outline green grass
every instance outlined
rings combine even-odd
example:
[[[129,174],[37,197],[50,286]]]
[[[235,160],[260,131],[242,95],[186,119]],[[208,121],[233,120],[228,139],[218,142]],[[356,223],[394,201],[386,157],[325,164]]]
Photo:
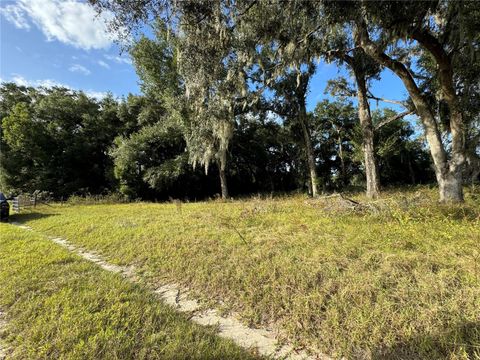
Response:
[[[195,295],[210,303],[220,301],[225,311],[234,310],[241,314],[245,322],[253,326],[274,324],[282,330],[282,336],[300,346],[314,347],[334,356],[371,359],[419,358],[428,359],[480,359],[480,206],[478,194],[467,193],[467,203],[461,206],[443,206],[436,203],[436,189],[419,188],[409,191],[384,193],[385,199],[361,211],[344,210],[338,199],[310,200],[301,196],[272,199],[250,199],[224,203],[220,202],[155,204],[147,203],[121,204],[67,204],[41,208],[37,213],[16,217],[38,230],[53,235],[63,236],[75,243],[99,252],[115,264],[134,264],[141,270],[143,279],[150,284],[175,281],[191,288]],[[364,202],[363,196],[355,196],[357,200]]]
[[[0,308],[7,312],[8,326],[5,338],[14,352],[7,358],[16,359],[183,359],[246,359],[255,358],[229,341],[215,337],[215,329],[197,326],[161,303],[145,289],[131,284],[121,278],[73,255],[42,237],[10,225],[0,224],[1,235],[0,240]]]

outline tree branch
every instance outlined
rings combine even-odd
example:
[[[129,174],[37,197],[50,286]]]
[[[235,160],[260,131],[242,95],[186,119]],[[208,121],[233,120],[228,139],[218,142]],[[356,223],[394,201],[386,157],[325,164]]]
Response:
[[[394,104],[399,105],[407,109],[409,109],[408,105],[404,102],[396,100],[387,99],[374,96],[370,91],[367,96],[370,99]]]
[[[237,15],[240,17],[244,15],[256,4],[257,4],[257,0],[253,0],[246,8],[246,9]]]
[[[436,59],[438,64],[441,68],[450,66],[450,58],[448,53],[444,49],[442,45],[437,38],[432,35],[428,30],[415,28],[411,33],[411,37],[416,40],[432,54]]]
[[[351,61],[353,61],[352,57],[347,54],[351,52],[352,51],[362,47],[358,46],[355,46],[355,47],[343,50],[338,49],[325,51],[327,52],[326,53],[327,57],[333,56],[344,60],[350,65],[351,65]]]
[[[390,123],[400,119],[407,115],[411,114],[415,112],[414,110],[408,110],[404,112],[403,112],[391,117],[381,121],[374,127],[374,131],[377,131],[382,127]]]

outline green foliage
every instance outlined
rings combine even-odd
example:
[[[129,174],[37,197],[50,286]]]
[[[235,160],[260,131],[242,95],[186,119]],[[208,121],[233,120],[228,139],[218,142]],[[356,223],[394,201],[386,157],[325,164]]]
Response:
[[[67,89],[36,89],[8,84],[2,84],[0,110],[2,121],[1,187],[15,191],[48,190],[59,195],[114,192],[120,183],[122,192],[134,197],[154,198],[161,193],[164,199],[178,181],[200,181],[198,199],[213,194],[202,185],[216,180],[209,176],[201,177],[185,163],[202,164],[207,171],[213,161],[233,184],[238,194],[254,190],[303,188],[309,169],[305,154],[315,153],[310,168],[318,171],[323,190],[342,189],[358,181],[363,170],[360,148],[363,135],[352,125],[353,115],[347,119],[335,108],[303,116],[309,80],[319,59],[358,69],[368,79],[377,78],[382,66],[366,55],[359,37],[359,26],[364,23],[377,50],[406,66],[435,117],[432,124],[439,124],[439,131],[429,138],[445,138],[439,147],[447,162],[454,146],[458,151],[454,159],[466,159],[465,178],[474,183],[480,177],[478,58],[478,32],[479,12],[474,2],[430,1],[419,3],[415,1],[348,2],[324,1],[297,2],[293,1],[163,1],[139,2],[132,0],[89,0],[98,10],[112,10],[114,29],[134,34],[145,21],[151,27],[153,36],[138,36],[130,50],[140,80],[143,96],[131,95],[119,102],[110,97],[99,102]],[[406,124],[400,122],[378,129],[375,141],[383,184],[430,181],[428,159],[418,137]],[[450,109],[438,69],[439,59],[434,50],[419,40],[419,32],[449,59],[441,66],[451,65],[452,79],[464,124],[458,128],[466,133],[453,142],[450,122]],[[345,78],[330,83],[331,94],[341,99],[352,94],[353,88]],[[244,149],[256,130],[258,152],[268,154],[263,150],[272,145],[268,160],[262,155],[257,159]],[[276,112],[283,122],[274,141],[271,126],[261,122],[270,111]],[[280,170],[285,184],[280,186],[268,179]],[[243,177],[254,179],[258,186],[239,186]],[[258,119],[258,126],[245,125],[245,116]],[[175,129],[170,143],[164,133],[165,129]],[[387,119],[387,111],[378,118]],[[312,151],[305,145],[312,142]],[[258,172],[266,166],[270,170]]]
[[[385,184],[397,185],[402,182],[411,184],[424,183],[428,183],[434,181],[434,174],[429,155],[424,146],[422,139],[418,138],[411,138],[414,132],[410,123],[404,120],[397,120],[379,128],[375,134],[375,138],[376,152],[381,180]],[[387,118],[390,118],[397,113],[389,109],[383,109],[385,110],[373,112],[372,117],[374,125]]]
[[[38,127],[33,121],[27,104],[22,102],[15,105],[9,115],[3,119],[2,126],[3,133],[6,144],[12,149],[17,150],[25,149],[31,147],[35,147],[35,143],[34,141],[37,137],[35,133]]]
[[[325,100],[317,104],[313,114],[313,139],[318,145],[317,156],[328,172],[333,172],[332,177],[327,173],[322,173],[322,178],[327,179],[329,187],[341,189],[349,185],[360,185],[364,182],[363,167],[362,131],[358,123],[357,110],[351,103]],[[397,120],[382,127],[376,131],[374,137],[375,149],[381,180],[384,185],[427,183],[433,181],[433,173],[429,156],[420,138],[415,137],[410,123],[404,120]],[[395,111],[388,109],[372,112],[372,118],[374,125],[395,115]]]
[[[225,168],[226,152],[232,133],[234,116],[243,111],[255,110],[259,95],[265,88],[281,85],[282,77],[296,72],[298,86],[303,66],[309,68],[320,58],[330,62],[335,59],[340,64],[347,64],[364,78],[378,78],[383,65],[397,72],[401,67],[402,79],[408,83],[410,95],[415,94],[416,102],[427,101],[417,109],[434,144],[430,146],[435,163],[437,178],[446,166],[441,162],[451,162],[452,175],[458,185],[464,155],[469,167],[467,176],[473,179],[478,178],[477,119],[478,107],[471,100],[477,92],[478,37],[479,11],[474,1],[403,1],[353,2],[322,0],[314,1],[212,1],[199,3],[195,1],[165,1],[139,2],[132,0],[89,0],[100,11],[112,11],[115,15],[112,20],[113,29],[135,33],[153,17],[162,34],[172,34],[172,43],[178,52],[177,58],[191,112],[185,131],[191,161],[207,164],[214,159],[220,160],[221,168]],[[164,67],[165,63],[152,50],[163,50],[170,37],[162,35],[158,48],[145,44],[143,53],[151,53],[151,59],[139,73],[146,79],[144,69],[151,68],[152,74]],[[460,124],[454,126],[458,131],[445,135],[452,136],[451,146],[444,146],[438,140],[450,127],[449,113],[461,114],[455,117]],[[351,92],[346,82],[335,85],[335,92]],[[457,198],[461,201],[461,192],[457,186]],[[153,65],[157,56],[158,68]],[[465,152],[463,146],[464,139],[467,146]],[[365,34],[371,41],[365,42]],[[460,134],[464,128],[467,134]]]
[[[343,100],[354,92],[345,77],[329,83],[329,91],[341,101],[322,101],[310,115],[305,112],[305,95],[318,58],[349,65],[359,80],[378,79],[384,65],[401,77],[411,97],[404,105],[415,109],[423,122],[440,187],[451,199],[462,200],[461,171],[464,157],[467,165],[464,177],[474,183],[480,176],[479,6],[473,1],[190,1],[89,0],[100,10],[113,11],[112,28],[130,35],[154,18],[152,39],[140,35],[131,50],[144,94],[117,101],[109,97],[99,102],[67,89],[34,89],[5,83],[0,89],[2,187],[18,191],[50,190],[61,196],[76,193],[102,193],[119,188],[127,198],[160,199],[177,198],[202,199],[218,192],[218,179],[202,174],[189,165],[216,163],[222,176],[222,194],[227,177],[233,194],[269,193],[303,189],[309,172],[304,145],[312,142],[313,159],[323,190],[343,191],[364,183],[363,145],[370,136],[369,123],[360,130],[355,106]],[[369,359],[480,359],[478,244],[480,211],[477,187],[472,186],[464,206],[438,206],[430,189],[417,187],[405,192],[389,192],[373,203],[355,195],[358,206],[336,196],[312,200],[302,197],[186,204],[108,204],[116,195],[95,206],[75,198],[66,206],[41,209],[42,215],[23,215],[23,220],[52,235],[62,235],[121,264],[136,264],[146,284],[169,281],[189,284],[195,294],[206,301],[240,313],[248,324],[278,326],[281,335],[300,347],[309,346],[338,357]],[[136,293],[126,300],[136,305],[125,316],[128,327],[118,326],[118,310],[92,317],[86,310],[87,334],[64,331],[50,311],[44,316],[36,300],[24,313],[14,307],[14,283],[42,294],[49,268],[40,263],[40,275],[31,274],[9,259],[0,272],[7,283],[6,305],[22,319],[39,319],[32,331],[20,322],[17,343],[28,338],[19,357],[39,349],[34,339],[41,339],[41,349],[71,353],[72,334],[92,346],[85,352],[95,358],[103,346],[131,357],[132,348],[146,358],[157,349],[157,331],[145,341],[145,324],[156,330],[157,319],[143,316],[157,312]],[[385,109],[373,113],[375,153],[383,185],[424,183],[433,181],[432,163],[422,138],[406,120],[387,121],[397,112]],[[160,327],[160,339],[178,351],[181,346],[167,338],[170,330],[189,348],[178,352],[186,357],[216,357],[205,350],[202,335],[194,335],[199,352],[182,324],[179,330]],[[66,309],[66,326],[77,321],[69,292],[54,288],[60,295],[40,304]],[[97,318],[102,323],[112,321],[122,336],[119,344],[110,329],[98,331]],[[90,299],[54,271],[61,285],[89,303]],[[25,262],[22,251],[9,239],[9,258]],[[106,310],[126,306],[105,297],[100,287]],[[55,329],[61,329],[58,343],[50,339]],[[119,286],[122,294],[135,291]],[[280,117],[268,118],[272,110]],[[46,335],[39,331],[48,323]]]
[[[351,103],[339,101],[331,102],[327,100],[323,100],[316,105],[312,118],[313,130],[312,132],[314,141],[318,145],[317,155],[320,159],[321,164],[320,167],[322,177],[325,181],[326,187],[340,189],[349,185],[354,185],[356,177],[360,174],[358,166],[362,159],[355,150],[359,148],[358,139],[354,135],[358,122],[358,117],[357,110]]]
[[[154,40],[142,36],[134,45],[130,52],[132,56],[137,73],[141,81],[142,91],[146,94],[157,95],[160,100],[168,96],[173,97],[181,95],[181,79],[177,69],[177,53],[176,49],[175,38],[169,34],[162,24],[158,22],[154,28]]]
[[[132,199],[204,198],[218,193],[218,181],[215,174],[204,175],[190,166],[190,150],[186,140],[193,128],[187,131],[189,116],[182,109],[182,97],[174,97],[175,86],[161,94],[159,81],[157,87],[144,96],[130,95],[119,102],[111,97],[98,101],[66,89],[29,89],[6,84],[1,88],[3,98],[2,105],[7,111],[2,121],[1,183],[3,192],[30,192],[41,190],[52,192],[57,196],[104,194],[118,191]],[[246,194],[254,192],[294,191],[299,188],[303,189],[308,180],[308,168],[305,158],[305,140],[298,119],[302,96],[297,100],[296,78],[293,73],[271,86],[278,90],[275,98],[264,101],[255,112],[237,116],[232,128],[231,153],[226,153],[230,166],[227,172],[232,194]],[[354,136],[353,125],[357,120],[355,108],[351,105],[325,101],[318,104],[313,114],[308,115],[307,122],[323,190],[341,189],[354,183],[361,177],[361,157],[358,152],[361,136]],[[428,167],[428,160],[409,130],[392,131],[386,136],[380,135],[377,141],[382,155],[382,175],[387,182],[402,183],[425,182],[424,170]],[[208,133],[195,136],[199,149],[208,150],[203,141],[210,130],[203,128]],[[404,169],[412,161],[413,173]],[[172,101],[180,104],[176,110],[171,107]],[[270,109],[281,115],[273,118]],[[394,160],[389,151],[395,154],[400,160]],[[392,113],[385,113],[378,121]]]
[[[117,102],[110,96],[100,101],[89,98],[84,93],[62,88],[39,89],[19,87],[12,84],[4,84],[1,88],[3,114],[2,123],[2,162],[2,185],[13,192],[42,190],[52,192],[57,196],[67,196],[74,193],[100,193],[113,186],[112,165],[107,150],[116,134],[121,130],[121,123],[117,116]]]
[[[115,165],[115,176],[120,182],[120,191],[133,199],[147,196],[150,188],[160,192],[168,193],[169,187],[182,175],[188,171],[184,139],[178,128],[166,127],[158,123],[143,127],[137,132],[126,138],[120,137],[115,140],[116,145],[111,152]]]
[[[302,162],[298,154],[301,150],[292,138],[289,128],[284,126],[269,118],[256,118],[249,116],[240,116],[235,127],[231,144],[231,148],[234,155],[230,160],[229,173],[230,188],[233,194],[274,193],[292,191],[304,185],[300,169]]]
[[[42,167],[47,160],[47,155],[41,145],[48,144],[48,135],[42,125],[34,121],[28,103],[20,102],[13,106],[9,115],[2,119],[2,166],[4,170],[2,173],[2,184],[7,189],[15,189],[17,185],[29,189],[36,189],[44,172]],[[8,171],[10,168],[15,170]]]

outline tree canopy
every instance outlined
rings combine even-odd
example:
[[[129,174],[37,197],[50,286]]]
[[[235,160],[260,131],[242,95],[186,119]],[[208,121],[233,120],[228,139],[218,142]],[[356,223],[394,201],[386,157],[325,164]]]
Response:
[[[377,197],[383,186],[437,180],[440,201],[463,201],[462,184],[478,181],[480,172],[479,121],[479,10],[474,1],[308,1],[212,0],[208,1],[132,0],[89,0],[97,11],[111,11],[111,30],[131,40],[129,50],[141,82],[142,95],[130,95],[123,99],[91,99],[83,93],[60,88],[28,88],[6,83],[1,86],[2,150],[2,186],[17,191],[47,190],[62,196],[77,193],[99,193],[119,191],[132,198],[205,197],[219,193],[223,197],[254,192],[306,190],[314,196],[323,191],[365,187],[369,197]],[[407,98],[398,100],[380,98],[371,92],[370,84],[373,79],[380,82],[386,69],[394,73],[405,87]],[[310,78],[318,71],[317,62],[331,62],[350,71],[350,78],[332,78],[326,90],[311,87]],[[325,90],[333,100],[319,102],[313,112],[307,112],[306,96],[310,92],[321,94]],[[373,102],[381,102],[382,106],[374,108]],[[415,122],[422,126],[413,130]]]

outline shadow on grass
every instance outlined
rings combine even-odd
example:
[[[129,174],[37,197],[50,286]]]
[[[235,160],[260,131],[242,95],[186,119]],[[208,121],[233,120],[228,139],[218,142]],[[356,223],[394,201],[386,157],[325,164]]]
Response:
[[[475,359],[480,358],[480,322],[468,322],[460,324],[455,329],[446,329],[442,332],[437,334],[429,334],[425,336],[418,336],[404,342],[400,342],[390,347],[379,348],[373,351],[372,359],[378,360],[382,359],[393,360],[416,359],[431,359],[462,358]]]
[[[447,218],[454,220],[463,220],[472,221],[480,219],[480,209],[475,207],[466,205],[460,206],[450,206],[446,205],[439,208],[440,213]]]
[[[47,217],[55,216],[59,215],[55,213],[48,213],[30,212],[26,212],[24,213],[17,213],[9,216],[9,222],[12,222],[27,223],[31,221]]]

